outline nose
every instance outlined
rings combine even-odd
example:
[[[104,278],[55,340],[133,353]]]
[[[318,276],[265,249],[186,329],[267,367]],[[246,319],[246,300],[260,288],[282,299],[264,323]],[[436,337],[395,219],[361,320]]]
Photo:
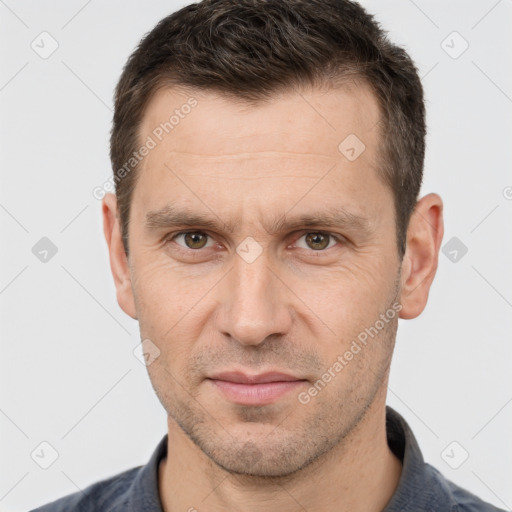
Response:
[[[290,291],[279,277],[277,272],[270,266],[265,250],[256,260],[249,263],[237,254],[234,259],[234,266],[222,282],[220,311],[217,316],[217,327],[221,333],[237,341],[241,344],[255,346],[261,344],[270,336],[282,335],[288,332],[292,323],[292,310],[290,300]]]

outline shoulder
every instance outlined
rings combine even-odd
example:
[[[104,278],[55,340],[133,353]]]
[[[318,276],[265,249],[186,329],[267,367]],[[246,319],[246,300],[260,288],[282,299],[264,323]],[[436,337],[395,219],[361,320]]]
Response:
[[[386,413],[386,429],[389,447],[398,459],[402,461],[402,473],[396,490],[385,511],[390,512],[420,511],[429,512],[499,512],[504,510],[485,502],[475,495],[452,482],[433,466],[425,462],[417,441],[410,427],[402,416],[388,406]]]
[[[429,464],[425,464],[438,485],[441,492],[444,496],[444,500],[450,503],[449,512],[504,512],[504,510],[496,507],[489,503],[484,501],[475,495],[444,477],[438,470]]]
[[[158,444],[147,464],[130,469],[106,479],[97,482],[78,492],[69,495],[31,511],[32,512],[62,512],[66,511],[83,512],[101,511],[106,512],[136,512],[145,511],[162,512],[158,488],[158,470],[160,462],[167,455],[167,433]]]
[[[99,481],[76,493],[70,494],[36,509],[30,512],[62,512],[72,510],[78,512],[85,512],[101,510],[104,512],[114,512],[125,510],[124,506],[128,501],[131,487],[135,479],[141,468],[136,467],[104,480]]]

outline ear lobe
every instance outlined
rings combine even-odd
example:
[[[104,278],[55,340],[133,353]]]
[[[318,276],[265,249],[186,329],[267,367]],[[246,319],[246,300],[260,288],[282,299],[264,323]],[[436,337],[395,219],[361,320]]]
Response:
[[[132,318],[137,319],[135,304],[131,282],[131,275],[128,260],[123,246],[120,221],[117,208],[117,200],[115,194],[106,194],[102,202],[103,228],[105,237],[109,251],[110,264],[116,290],[117,298],[119,304],[123,311]]]
[[[427,303],[429,291],[437,269],[439,251],[444,233],[443,216],[443,204],[441,198],[436,194],[429,194],[418,201],[410,220],[407,232],[407,241],[406,250],[402,264],[402,278],[401,299],[402,309],[400,313],[400,318],[409,319],[419,316],[424,309]]]

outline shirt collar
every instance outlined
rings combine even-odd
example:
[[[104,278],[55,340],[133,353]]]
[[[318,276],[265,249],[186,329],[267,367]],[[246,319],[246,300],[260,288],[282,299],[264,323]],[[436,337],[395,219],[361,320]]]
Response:
[[[383,512],[402,512],[406,510],[443,510],[453,504],[443,479],[438,478],[438,472],[432,467],[426,464],[416,439],[410,427],[403,417],[389,406],[386,406],[386,428],[388,444],[391,450],[402,463],[402,470],[398,485],[392,497]]]

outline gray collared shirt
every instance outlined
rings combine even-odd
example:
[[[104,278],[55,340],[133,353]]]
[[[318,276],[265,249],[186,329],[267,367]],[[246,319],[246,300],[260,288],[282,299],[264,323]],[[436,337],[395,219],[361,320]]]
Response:
[[[398,486],[392,498],[385,508],[383,512],[417,512],[421,511],[436,512],[489,512],[504,511],[484,502],[474,495],[448,480],[432,466],[425,463],[417,442],[408,424],[398,413],[388,406],[386,410],[386,424],[388,443],[394,454],[402,461],[403,467]],[[66,511],[89,512],[95,511],[110,512],[163,512],[158,489],[158,470],[160,461],[167,456],[167,434],[158,445],[146,466],[135,468],[89,486],[83,491],[75,493],[36,509],[31,512],[62,512]]]

